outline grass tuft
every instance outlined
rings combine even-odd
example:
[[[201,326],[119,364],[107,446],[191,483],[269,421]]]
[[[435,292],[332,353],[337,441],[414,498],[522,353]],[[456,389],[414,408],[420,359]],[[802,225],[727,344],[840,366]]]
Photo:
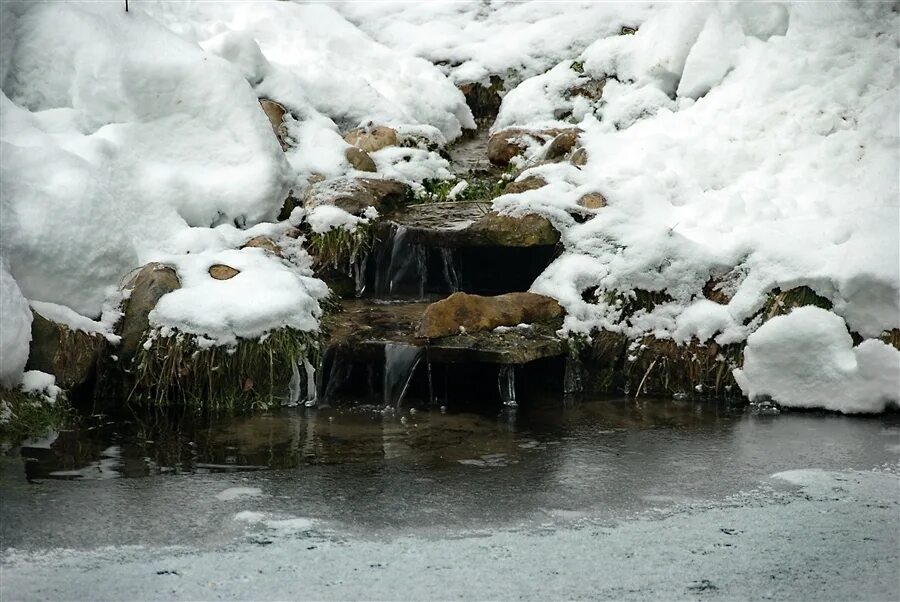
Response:
[[[235,347],[216,346],[203,348],[198,345],[196,337],[182,333],[153,339],[150,344],[141,345],[135,360],[134,384],[128,399],[148,400],[160,407],[177,402],[202,411],[241,411],[251,409],[264,409],[279,405],[286,398],[294,367],[306,360],[317,366],[320,351],[319,334],[288,329],[281,329],[269,333],[258,340],[240,340]],[[305,373],[301,368],[300,376],[305,379]]]
[[[0,388],[0,438],[6,442],[15,444],[27,438],[43,435],[49,430],[58,429],[70,423],[74,418],[67,400],[61,395],[54,401],[48,400],[45,396],[26,393],[20,389],[9,390],[4,388]]]

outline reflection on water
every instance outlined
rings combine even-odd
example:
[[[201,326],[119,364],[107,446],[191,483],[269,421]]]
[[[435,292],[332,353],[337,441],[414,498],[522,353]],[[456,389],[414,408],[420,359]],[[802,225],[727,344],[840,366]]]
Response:
[[[219,545],[242,533],[246,526],[234,518],[246,511],[284,519],[307,518],[338,532],[349,530],[375,536],[384,531],[456,533],[462,530],[577,520],[581,517],[605,518],[666,504],[720,497],[758,486],[775,472],[797,468],[866,469],[897,460],[900,449],[900,414],[865,418],[815,413],[786,413],[776,416],[753,416],[738,408],[712,403],[622,399],[563,403],[560,399],[480,414],[455,414],[436,411],[382,411],[376,408],[294,409],[250,416],[202,420],[192,417],[130,416],[127,422],[102,418],[84,422],[78,430],[58,433],[0,457],[0,538],[6,546],[87,546],[136,544]],[[259,492],[253,497],[224,495],[230,490]]]
[[[524,408],[496,410],[485,415],[370,407],[338,408],[294,408],[247,416],[211,418],[184,415],[176,418],[152,413],[115,420],[100,415],[85,419],[78,428],[25,444],[20,449],[27,479],[102,479],[170,474],[200,474],[295,468],[301,465],[400,462],[426,467],[457,463],[477,467],[503,466],[518,462],[522,454],[560,444],[570,452],[594,453],[617,446],[622,454],[634,454],[643,450],[629,447],[631,441],[681,439],[687,434],[705,439],[707,451],[723,439],[732,444],[736,438],[768,429],[791,430],[791,440],[799,436],[790,425],[809,427],[800,437],[820,438],[832,425],[856,426],[898,422],[896,416],[877,419],[848,418],[823,414],[802,414],[779,417],[748,416],[743,409],[719,403],[648,399],[618,399],[564,403],[553,399]],[[778,447],[788,447],[792,441],[779,441]]]

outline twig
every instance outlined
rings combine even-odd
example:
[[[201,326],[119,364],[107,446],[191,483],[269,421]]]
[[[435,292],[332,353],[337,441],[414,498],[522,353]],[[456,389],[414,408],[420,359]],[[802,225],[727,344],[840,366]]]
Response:
[[[650,372],[656,363],[657,359],[654,359],[651,363],[644,375],[640,383],[635,395],[635,400],[639,397],[641,391],[648,377]]]

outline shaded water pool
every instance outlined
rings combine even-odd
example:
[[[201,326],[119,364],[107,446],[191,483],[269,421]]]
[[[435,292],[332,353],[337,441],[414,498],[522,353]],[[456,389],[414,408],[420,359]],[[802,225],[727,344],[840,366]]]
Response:
[[[863,418],[817,413],[790,413],[762,417],[725,404],[652,399],[600,399],[566,403],[556,400],[478,414],[434,411],[385,411],[372,407],[311,409],[298,408],[248,416],[205,419],[136,413],[116,420],[99,416],[84,419],[79,427],[7,450],[0,461],[2,496],[0,533],[5,548],[86,547],[132,544],[216,546],[244,533],[237,516],[247,511],[284,519],[309,519],[333,533],[378,537],[411,532],[440,536],[484,527],[556,525],[586,517],[612,519],[655,506],[723,497],[741,489],[759,486],[773,473],[794,468],[865,469],[896,461],[900,452],[900,415]]]

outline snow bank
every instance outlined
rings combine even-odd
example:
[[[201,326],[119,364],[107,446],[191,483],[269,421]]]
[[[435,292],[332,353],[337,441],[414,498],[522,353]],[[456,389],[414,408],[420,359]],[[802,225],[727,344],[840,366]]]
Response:
[[[570,68],[570,58],[546,74],[524,82],[505,97],[497,125],[541,126],[560,123],[558,110],[575,108],[563,93],[573,83],[609,75],[601,100],[586,107],[578,125],[589,160],[582,169],[563,163],[533,168],[550,182],[541,191],[499,197],[493,206],[504,213],[542,212],[561,229],[566,251],[534,284],[533,290],[557,298],[568,311],[565,329],[584,333],[597,328],[617,329],[634,336],[649,333],[682,341],[714,337],[720,343],[742,341],[759,323],[750,321],[772,290],[806,285],[831,302],[852,331],[869,338],[900,325],[900,249],[898,197],[898,69],[896,56],[899,16],[884,5],[769,5],[765,4],[667,6],[654,13],[635,34],[601,39],[582,53],[584,74]],[[617,307],[600,297],[586,301],[581,294],[590,287],[622,293],[636,289],[666,292],[673,300],[624,322]],[[582,225],[565,216],[582,194],[600,191],[610,202]],[[732,299],[720,307],[701,297],[701,288],[711,277],[730,282]]]
[[[15,42],[4,64],[2,107],[2,251],[28,299],[64,304],[84,315],[98,316],[104,299],[125,273],[146,261],[147,256],[185,226],[207,226],[225,223],[251,224],[275,216],[287,192],[290,170],[252,91],[235,67],[183,40],[141,12],[138,6],[126,14],[118,3],[22,3],[4,8],[4,21]]]
[[[574,56],[597,38],[617,34],[623,26],[636,27],[646,19],[653,6],[649,3],[567,2],[563,5],[540,1],[512,2],[337,2],[334,8],[367,33],[388,46],[439,63],[455,83],[486,82],[491,74],[499,75],[513,82],[541,73],[562,59]]]
[[[900,351],[876,339],[867,339],[855,347],[842,318],[826,310],[814,307],[802,307],[766,322],[748,338],[743,369],[735,372],[736,379],[744,393],[751,399],[767,395],[784,406],[808,408],[817,407],[849,413],[880,412],[890,405],[900,403]]]
[[[13,388],[21,383],[29,352],[32,317],[31,311],[16,282],[7,269],[6,260],[0,256],[0,385],[9,388]]]
[[[277,101],[296,102],[296,90],[301,90],[317,111],[333,119],[345,130],[371,121],[385,125],[426,124],[438,129],[448,140],[459,136],[462,128],[474,128],[474,122],[461,92],[432,64],[422,59],[395,51],[375,41],[327,5],[280,2],[206,2],[189,5],[159,2],[146,4],[147,10],[181,34],[229,58],[236,58],[257,88]],[[264,59],[250,47],[238,53],[221,52],[222,44],[211,38],[232,34],[223,32],[238,32],[253,39]]]

